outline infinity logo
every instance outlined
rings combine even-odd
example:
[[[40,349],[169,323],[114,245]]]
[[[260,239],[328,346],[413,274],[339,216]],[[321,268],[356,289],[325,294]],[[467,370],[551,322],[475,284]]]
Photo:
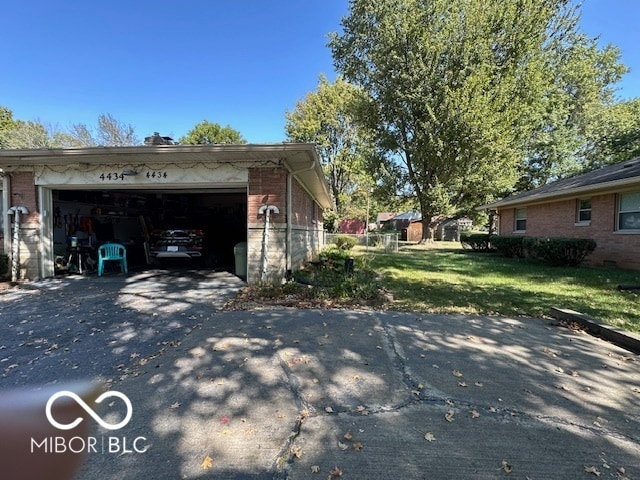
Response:
[[[127,408],[127,413],[124,419],[120,422],[116,424],[111,424],[104,421],[98,416],[96,412],[92,409],[76,394],[70,391],[60,391],[51,396],[47,402],[46,407],[46,415],[51,425],[61,430],[69,430],[75,428],[84,418],[78,417],[72,422],[66,425],[58,422],[52,417],[52,404],[59,398],[65,396],[69,397],[75,400],[77,404],[83,408],[99,425],[108,430],[116,430],[125,426],[131,419],[133,410],[132,405],[127,396],[120,392],[116,391],[108,391],[103,393],[94,401],[99,404],[105,399],[111,397],[117,397],[123,400]]]

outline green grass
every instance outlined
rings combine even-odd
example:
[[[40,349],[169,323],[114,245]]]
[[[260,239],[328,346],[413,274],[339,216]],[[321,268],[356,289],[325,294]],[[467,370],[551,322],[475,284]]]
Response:
[[[494,254],[476,253],[462,249],[455,243],[438,243],[434,246],[404,246],[396,253],[357,250],[365,258],[365,262],[380,275],[381,285],[394,296],[388,308],[393,310],[444,313],[496,314],[510,316],[546,316],[551,307],[572,309],[612,325],[640,333],[640,297],[638,293],[617,291],[618,284],[640,284],[640,272],[584,267],[552,267],[530,260],[504,258]]]

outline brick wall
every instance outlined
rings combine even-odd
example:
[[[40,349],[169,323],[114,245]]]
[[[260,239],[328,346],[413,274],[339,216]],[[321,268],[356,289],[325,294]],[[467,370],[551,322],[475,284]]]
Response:
[[[582,224],[576,223],[577,207],[577,198],[538,205],[527,206],[526,236],[533,236],[583,238],[593,238],[597,244],[596,250],[586,259],[585,263],[596,266],[613,265],[627,269],[640,270],[640,234],[619,232],[615,231],[616,213],[616,194],[605,194],[591,197],[591,222]],[[507,208],[500,211],[500,234],[507,235],[513,235],[515,208]]]
[[[248,207],[248,264],[247,279],[249,283],[258,283],[261,279],[263,266],[264,216],[258,213],[261,206],[266,204],[278,207],[280,214],[271,214],[268,244],[267,269],[268,281],[277,283],[283,279],[287,269],[286,247],[287,237],[287,205],[287,173],[285,168],[249,168]],[[292,182],[292,193],[291,268],[294,270],[300,267],[303,262],[310,259],[319,252],[322,236],[322,210],[294,178]]]
[[[287,171],[282,167],[249,168],[248,197],[248,222],[262,222],[263,216],[258,213],[261,206],[266,205],[275,205],[281,213],[271,219],[277,223],[286,223],[286,183]]]
[[[10,180],[10,203],[8,207],[15,206],[25,206],[30,213],[20,216],[20,238],[19,255],[20,261],[19,278],[34,280],[40,277],[39,265],[40,257],[40,217],[38,209],[37,188],[34,183],[34,176],[32,172],[12,172]],[[11,222],[5,226],[6,236],[13,242],[13,216],[9,216]],[[11,247],[7,254],[12,255]]]

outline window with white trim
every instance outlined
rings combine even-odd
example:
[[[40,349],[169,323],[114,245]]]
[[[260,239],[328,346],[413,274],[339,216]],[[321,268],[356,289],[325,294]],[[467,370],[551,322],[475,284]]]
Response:
[[[577,223],[589,223],[591,220],[591,201],[590,197],[585,199],[577,199]]]
[[[514,231],[526,231],[526,218],[527,220],[526,208],[516,208],[514,216],[515,219],[514,224]]]
[[[621,231],[640,231],[640,192],[633,192],[618,195],[617,229]]]

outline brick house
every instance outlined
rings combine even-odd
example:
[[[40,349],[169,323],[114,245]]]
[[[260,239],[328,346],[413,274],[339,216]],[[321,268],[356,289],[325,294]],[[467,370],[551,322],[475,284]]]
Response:
[[[640,270],[640,157],[552,183],[530,191],[517,194],[478,208],[496,213],[498,219],[497,232],[502,235],[522,235],[540,237],[558,237],[591,238],[597,242],[597,249],[584,262],[596,266],[615,266],[627,269]]]
[[[0,250],[12,254],[13,218],[11,208],[23,207],[29,212],[19,217],[19,279],[36,279],[50,277],[56,273],[56,259],[69,250],[69,235],[81,221],[89,225],[96,242],[115,240],[126,245],[129,253],[142,269],[148,261],[144,251],[146,224],[160,229],[175,225],[188,225],[203,229],[220,268],[234,270],[234,246],[246,243],[246,276],[248,283],[256,283],[266,279],[277,282],[318,253],[323,244],[323,210],[333,205],[314,144],[283,143],[262,145],[159,145],[70,149],[0,150]],[[269,228],[265,231],[266,207],[271,207]]]

